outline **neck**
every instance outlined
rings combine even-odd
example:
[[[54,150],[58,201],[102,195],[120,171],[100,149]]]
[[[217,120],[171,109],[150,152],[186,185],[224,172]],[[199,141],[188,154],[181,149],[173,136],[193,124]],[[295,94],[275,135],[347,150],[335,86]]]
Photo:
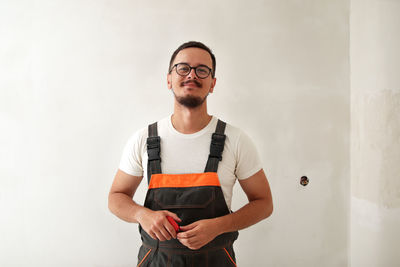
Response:
[[[210,121],[212,117],[207,113],[207,109],[206,100],[201,106],[194,108],[188,108],[181,105],[175,101],[174,108],[174,112],[171,119],[173,127],[179,132],[186,134],[191,134],[199,131],[205,127]]]

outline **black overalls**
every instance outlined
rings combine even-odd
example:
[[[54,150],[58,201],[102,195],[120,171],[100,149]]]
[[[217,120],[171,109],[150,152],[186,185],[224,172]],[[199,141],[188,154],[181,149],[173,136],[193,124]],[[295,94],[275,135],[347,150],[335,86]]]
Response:
[[[181,225],[187,225],[199,220],[219,217],[230,213],[225,201],[217,174],[218,164],[221,159],[226,137],[224,133],[226,124],[219,120],[216,129],[212,136],[209,156],[204,173],[178,174],[161,174],[160,139],[157,133],[157,123],[149,125],[149,136],[147,140],[148,162],[148,173],[149,185],[144,206],[153,210],[168,210],[176,214],[182,220]],[[142,242],[138,257],[138,266],[162,267],[167,266],[179,267],[184,266],[214,267],[236,266],[233,248],[233,243],[238,237],[238,231],[221,234],[198,250],[192,250],[183,245],[176,239],[161,241],[153,239],[139,226]]]

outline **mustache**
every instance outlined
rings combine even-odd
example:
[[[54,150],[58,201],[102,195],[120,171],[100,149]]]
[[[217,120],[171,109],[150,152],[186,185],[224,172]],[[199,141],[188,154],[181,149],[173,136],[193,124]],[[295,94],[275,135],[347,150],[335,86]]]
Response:
[[[197,87],[201,87],[201,83],[196,80],[189,80],[184,82],[183,83],[182,81],[181,86],[183,86],[189,83],[195,83]]]

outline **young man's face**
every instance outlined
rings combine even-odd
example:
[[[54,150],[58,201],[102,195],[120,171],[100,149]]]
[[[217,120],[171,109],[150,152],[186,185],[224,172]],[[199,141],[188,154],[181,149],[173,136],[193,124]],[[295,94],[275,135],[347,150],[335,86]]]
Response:
[[[178,103],[187,107],[192,108],[200,106],[205,100],[208,94],[212,93],[216,82],[216,78],[212,78],[212,73],[206,78],[202,79],[197,76],[193,68],[188,75],[184,76],[179,75],[176,71],[176,67],[175,66],[167,76],[168,88],[172,90]],[[178,63],[186,63],[192,67],[196,67],[200,65],[204,65],[212,69],[212,60],[210,54],[205,50],[198,48],[187,48],[180,51],[176,56],[172,65],[173,66]]]

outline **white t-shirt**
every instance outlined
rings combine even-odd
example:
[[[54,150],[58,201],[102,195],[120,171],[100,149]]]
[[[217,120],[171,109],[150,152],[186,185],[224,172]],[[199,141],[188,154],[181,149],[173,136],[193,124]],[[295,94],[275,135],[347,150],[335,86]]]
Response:
[[[171,115],[158,122],[158,134],[161,139],[160,147],[161,167],[162,173],[169,174],[202,173],[204,172],[210,150],[211,137],[215,131],[218,119],[213,116],[208,125],[198,132],[191,134],[184,134],[177,131],[173,126],[171,120]],[[262,167],[257,151],[252,141],[244,132],[237,128],[227,124],[225,131],[226,139],[221,161],[219,162],[218,171],[217,171],[223,192],[228,208],[231,209],[231,204],[233,187],[237,179],[246,179],[258,172]],[[122,157],[120,162],[119,169],[128,174],[135,176],[144,176],[147,183],[147,161],[148,157],[146,140],[148,136],[148,127],[145,127],[134,134],[129,140],[124,149]]]

